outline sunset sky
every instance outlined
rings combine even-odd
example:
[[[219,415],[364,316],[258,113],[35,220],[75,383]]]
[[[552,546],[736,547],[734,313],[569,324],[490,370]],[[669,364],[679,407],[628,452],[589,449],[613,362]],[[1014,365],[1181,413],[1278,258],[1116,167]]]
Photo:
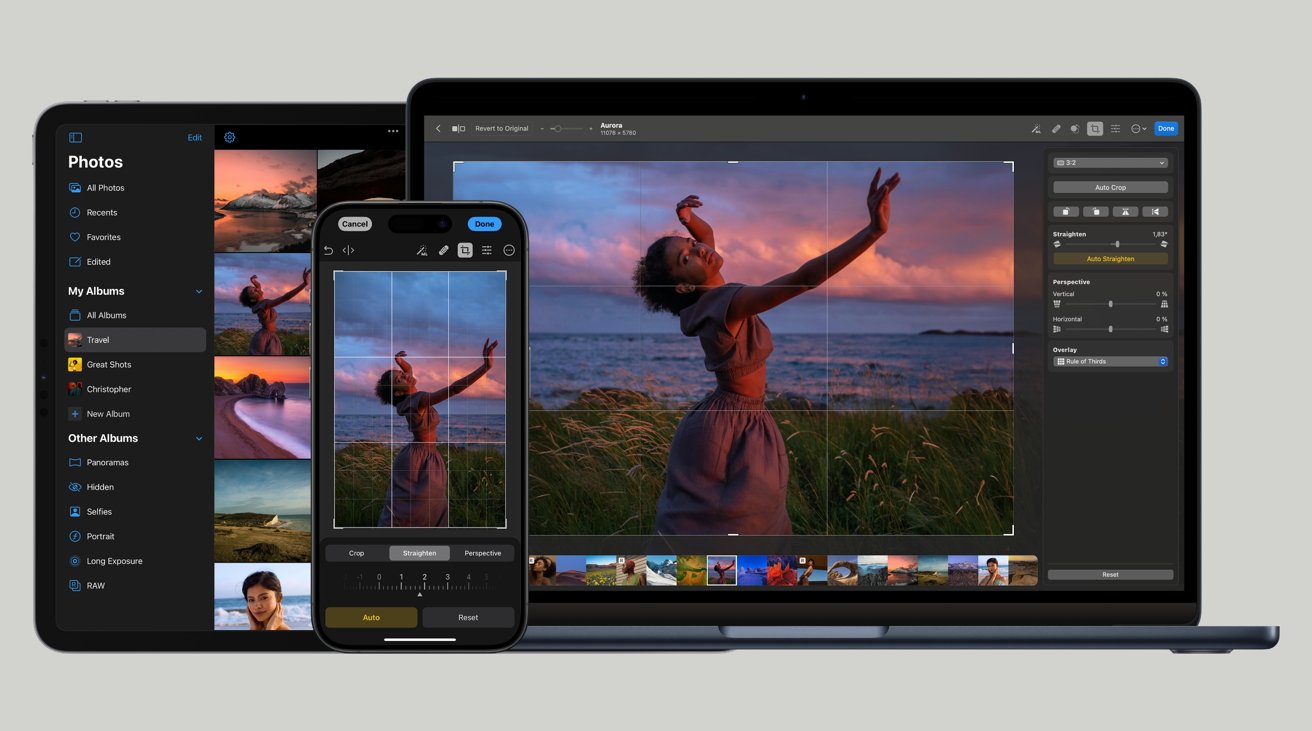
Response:
[[[287,384],[295,383],[304,384],[309,382],[310,357],[289,356],[215,356],[215,376],[226,378],[235,382],[240,380],[249,374],[253,373],[270,382],[281,381]]]
[[[215,154],[214,194],[216,205],[250,193],[263,190],[275,195],[299,191],[314,195],[317,189],[316,180],[316,150],[217,150]]]
[[[405,349],[421,390],[436,391],[477,368],[482,363],[482,347],[486,338],[498,341],[495,367],[448,405],[454,412],[504,414],[506,341],[506,280],[503,272],[338,272],[335,280],[336,296],[334,332],[336,413],[387,413],[393,410],[376,399],[373,388],[382,372],[394,367],[393,354]]]
[[[214,287],[216,312],[250,312],[238,300],[241,290],[250,284],[250,275],[257,275],[263,287],[265,299],[274,299],[302,283],[302,270],[311,266],[310,253],[220,253],[215,255],[215,272]],[[294,298],[280,306],[280,310],[286,312],[310,312],[310,288],[308,287]],[[252,319],[252,328],[257,324]]]
[[[887,566],[890,571],[901,568],[905,568],[916,569],[918,558],[916,555],[890,555],[888,558]]]
[[[686,233],[674,215],[674,204],[687,194],[699,194],[705,205],[696,212],[713,226],[726,281],[759,284],[782,275],[847,239],[870,222],[864,200],[875,168],[882,165],[885,177],[900,171],[903,181],[894,194],[891,231],[867,253],[825,285],[765,315],[775,332],[814,332],[827,329],[831,332],[915,332],[927,328],[1011,330],[1013,275],[1013,184],[1011,166],[995,162],[810,162],[676,163],[470,162],[456,166],[454,194],[459,198],[507,200],[523,212],[530,229],[531,326],[535,332],[639,332],[654,328],[678,332],[671,318],[651,323],[629,285],[633,264],[661,235]]]

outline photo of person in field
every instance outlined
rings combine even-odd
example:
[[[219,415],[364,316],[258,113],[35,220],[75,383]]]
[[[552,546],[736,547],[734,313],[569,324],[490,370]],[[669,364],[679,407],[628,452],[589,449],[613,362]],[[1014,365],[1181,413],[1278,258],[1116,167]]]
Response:
[[[513,200],[534,233],[529,253],[530,327],[529,478],[530,532],[536,535],[781,535],[1002,534],[1012,527],[1014,173],[1009,162],[821,161],[550,162],[464,161],[454,169],[454,194],[459,198]]]
[[[310,308],[309,274],[310,255],[294,253],[221,253],[215,255],[214,296],[214,353],[219,356],[308,356]]]
[[[248,308],[257,317],[260,327],[251,338],[246,355],[283,355],[282,345],[277,333],[277,307],[295,297],[309,285],[310,269],[303,269],[300,284],[275,298],[266,298],[263,288],[256,274],[249,277],[250,284],[243,289],[239,299],[242,305]]]
[[[504,526],[506,505],[506,278],[500,271],[338,271],[334,277],[336,308],[332,322],[333,370],[333,522],[338,527],[454,528]]]
[[[683,335],[698,338],[705,355],[706,370],[714,372],[717,387],[691,409],[680,422],[671,443],[665,483],[656,512],[655,531],[661,534],[790,534],[793,528],[786,507],[789,466],[783,435],[765,406],[766,360],[773,350],[771,332],[759,315],[821,285],[869,249],[888,231],[892,192],[901,181],[896,172],[881,184],[882,168],[875,171],[866,200],[870,222],[837,247],[762,285],[727,283],[721,271],[726,259],[716,250],[713,228],[694,211],[704,204],[696,195],[689,195],[675,206],[676,214],[691,236],[665,236],[651,244],[633,273],[634,288],[650,310],[678,316]]]
[[[444,527],[448,526],[447,469],[437,442],[437,432],[440,416],[435,406],[463,392],[493,369],[493,355],[498,343],[488,338],[482,348],[483,362],[477,368],[449,384],[431,391],[422,390],[403,349],[394,355],[396,368],[386,370],[379,377],[376,387],[376,395],[382,403],[393,406],[397,414],[404,418],[412,439],[397,452],[392,465],[391,479],[378,520],[378,527]]]

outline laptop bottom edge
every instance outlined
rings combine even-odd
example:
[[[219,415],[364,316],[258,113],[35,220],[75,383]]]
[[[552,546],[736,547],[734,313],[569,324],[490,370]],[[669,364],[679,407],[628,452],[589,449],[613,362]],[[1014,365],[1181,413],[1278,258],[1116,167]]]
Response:
[[[521,651],[716,651],[740,649],[1151,649],[1188,653],[1227,652],[1237,649],[1269,649],[1279,641],[1279,626],[909,626],[813,627],[793,626],[531,626],[515,649]]]

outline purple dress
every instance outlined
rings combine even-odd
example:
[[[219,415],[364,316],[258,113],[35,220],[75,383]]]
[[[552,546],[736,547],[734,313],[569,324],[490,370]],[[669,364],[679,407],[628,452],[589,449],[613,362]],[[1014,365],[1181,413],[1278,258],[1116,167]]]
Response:
[[[765,409],[764,394],[750,397],[717,388],[690,409],[678,425],[671,443],[665,483],[657,507],[655,531],[667,535],[698,535],[735,533],[745,535],[780,535],[793,533],[786,505],[789,468],[784,440],[772,415]],[[700,338],[707,370],[735,376],[761,369],[773,348],[770,330],[755,314],[741,323],[736,336],[724,324],[731,299],[744,284],[726,284],[705,292],[696,303],[679,312],[683,334]]]
[[[281,341],[274,329],[264,329],[270,324],[276,323],[277,317],[276,309],[269,306],[269,300],[263,300],[250,308],[252,312],[257,315],[261,328],[253,335],[248,347],[248,355],[256,355],[279,356],[283,354]]]
[[[421,408],[420,403],[423,393],[417,391],[396,404],[397,413],[405,417],[413,439],[395,455],[391,473],[391,481],[378,523],[378,527],[447,527],[448,521],[447,473],[444,462],[436,443],[417,441],[427,434],[434,434],[441,417],[433,407]]]

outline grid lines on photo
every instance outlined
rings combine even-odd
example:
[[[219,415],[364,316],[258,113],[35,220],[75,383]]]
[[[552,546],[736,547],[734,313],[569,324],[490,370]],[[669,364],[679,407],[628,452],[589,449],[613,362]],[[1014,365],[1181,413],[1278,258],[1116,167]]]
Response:
[[[683,335],[678,316],[645,310],[631,279],[634,266],[654,242],[691,235],[675,218],[675,204],[689,194],[700,196],[694,212],[713,227],[726,281],[758,286],[832,250],[870,224],[869,196],[874,169],[902,175],[888,234],[818,288],[760,314],[773,333],[766,398],[788,446],[790,474],[787,502],[794,533],[838,535],[998,535],[1011,531],[1011,440],[1014,165],[1007,161],[686,161],[462,162],[453,181],[460,197],[512,198],[536,227],[531,255],[534,365],[530,407],[534,508],[561,506],[561,510],[535,510],[533,533],[590,535],[647,531],[661,488],[642,481],[661,474],[661,443],[688,408],[716,386],[697,338]],[[562,458],[559,474],[543,456]]]
[[[448,527],[503,527],[505,523],[505,449],[506,445],[505,354],[492,354],[492,371],[483,372],[483,341],[477,342],[477,358],[452,356],[453,350],[467,353],[474,328],[452,328],[452,281],[488,272],[337,272],[333,278],[341,296],[335,298],[334,344],[346,339],[348,355],[334,355],[335,523],[337,527],[375,526],[387,516],[410,516],[419,507],[425,515],[440,514]],[[505,325],[505,272],[494,272],[489,290],[500,298],[483,314],[503,340]],[[398,397],[390,384],[396,384],[419,396]]]

